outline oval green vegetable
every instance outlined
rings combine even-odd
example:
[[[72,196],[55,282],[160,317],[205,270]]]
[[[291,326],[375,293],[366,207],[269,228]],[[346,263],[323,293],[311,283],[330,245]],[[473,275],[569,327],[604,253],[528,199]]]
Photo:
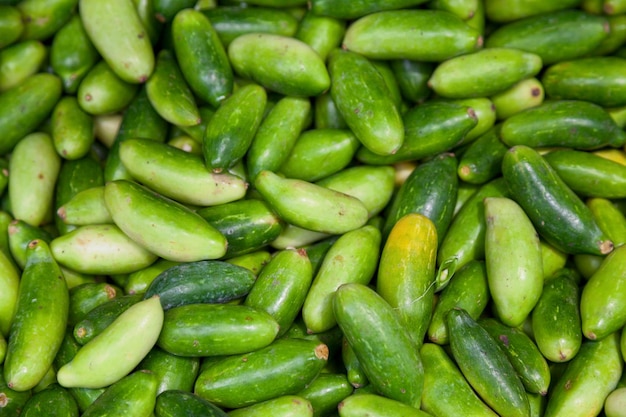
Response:
[[[330,80],[328,72],[320,56],[307,44],[297,39],[279,35],[257,33],[241,35],[231,42],[228,48],[228,56],[235,72],[244,77],[249,78],[272,91],[291,96],[317,96],[330,87]]]
[[[163,325],[163,312],[158,296],[136,303],[119,316],[114,322],[95,338],[81,348],[73,359],[58,370],[57,379],[62,386],[67,387],[101,388],[118,382],[132,371],[147,354],[155,344]],[[110,366],[113,362],[117,366]]]
[[[79,5],[80,16],[87,34],[98,51],[116,74],[123,80],[129,83],[143,83],[149,78],[153,71],[155,62],[154,54],[150,40],[142,23],[133,2],[125,0],[80,0]]]

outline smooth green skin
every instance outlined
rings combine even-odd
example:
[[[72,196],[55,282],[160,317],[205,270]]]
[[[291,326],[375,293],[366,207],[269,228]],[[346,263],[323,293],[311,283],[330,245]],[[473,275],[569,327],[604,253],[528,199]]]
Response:
[[[488,48],[511,48],[537,54],[541,57],[544,65],[548,65],[581,57],[594,50],[609,34],[609,24],[607,18],[589,14],[581,10],[563,10],[530,17],[501,26],[487,37],[485,45]]]
[[[363,55],[371,59],[407,59],[428,62],[440,62],[462,54],[470,53],[478,49],[482,43],[482,38],[478,32],[465,24],[462,19],[450,13],[436,10],[399,10],[373,13],[359,19],[348,26],[343,42],[343,47],[349,50]],[[406,35],[411,32],[411,36]]]
[[[24,24],[24,28],[21,34],[21,39],[26,40],[32,39],[41,40],[46,40],[56,33],[71,17],[75,12],[78,4],[78,0],[54,0],[50,1],[34,0],[25,0],[18,3],[16,7],[20,10]]]
[[[33,74],[37,73],[44,63],[47,56],[47,50],[42,42],[34,40],[27,40],[15,44],[0,50],[0,92],[5,91],[17,85]]]
[[[372,226],[365,226],[359,229],[346,233],[339,238],[328,251],[318,272],[314,278],[303,305],[302,310],[302,316],[309,333],[319,333],[330,329],[337,324],[336,318],[333,312],[333,300],[338,288],[344,284],[351,283],[368,284],[373,277],[378,262],[381,239],[380,232]]]
[[[438,65],[428,82],[429,86],[440,96],[451,98],[468,98],[489,96],[504,91],[523,79],[536,75],[542,69],[542,61],[538,55],[511,48],[489,48],[450,59]]]
[[[474,112],[477,119],[477,123],[465,136],[465,142],[468,143],[481,136],[494,126],[496,119],[496,115],[495,108],[490,98],[480,97],[478,98],[457,99],[452,102],[471,108]]]
[[[130,294],[128,295],[121,295],[106,301],[86,312],[83,316],[73,327],[73,335],[75,339],[79,344],[84,345],[100,333],[107,327],[123,312],[143,298],[140,294]]]
[[[365,148],[378,155],[388,155],[393,154],[403,145],[405,133],[402,118],[391,96],[384,78],[372,63],[362,55],[336,48],[328,57],[328,67],[331,81],[330,90],[331,96],[338,110],[345,122]]]
[[[6,401],[6,405],[2,409],[3,413],[9,415],[19,415],[25,404],[32,396],[31,390],[23,391],[15,391],[8,387],[3,376],[3,365],[0,365],[0,397],[3,397],[3,402]]]
[[[226,51],[220,40],[212,22],[200,11],[189,8],[178,12],[172,21],[172,33],[174,50],[181,71],[191,90],[200,98],[214,107],[218,107],[221,102],[233,92],[233,75]]]
[[[486,17],[490,20],[497,22],[507,22],[527,17],[541,14],[575,7],[579,6],[581,0],[554,0],[547,2],[540,0],[515,0],[505,3],[498,0],[485,0],[485,5]]]
[[[498,134],[500,129],[499,124],[479,137],[473,142],[468,147],[460,158],[457,172],[460,180],[472,184],[484,184],[500,175],[502,160],[508,148],[501,141]]]
[[[259,274],[262,269],[271,259],[271,255],[269,251],[265,250],[261,250],[231,258],[225,261],[226,262],[235,265],[240,266],[252,272],[255,277]]]
[[[545,358],[555,363],[568,361],[576,356],[581,346],[582,340],[581,320],[579,304],[580,300],[580,290],[577,283],[572,279],[573,270],[567,269],[560,269],[545,284],[542,294],[532,314],[532,330],[536,344]]]
[[[133,272],[129,274],[124,285],[124,292],[127,294],[144,294],[153,281],[164,271],[172,267],[180,264],[180,263],[159,258],[152,264],[142,269]]]
[[[244,78],[248,78],[272,91],[289,96],[317,96],[330,87],[330,78],[323,60],[309,45],[297,39],[279,35],[257,33],[242,35],[232,41],[228,47],[228,56],[235,72]]]
[[[200,361],[198,358],[176,356],[162,350],[155,346],[147,355],[138,366],[138,368],[148,370],[154,373],[158,380],[157,395],[165,391],[172,390],[180,390],[192,392],[194,383],[199,371]]]
[[[411,213],[418,213],[424,215],[432,221],[436,229],[438,242],[442,241],[452,220],[458,187],[457,166],[458,162],[453,153],[443,153],[429,161],[422,164],[414,170],[404,182],[395,195],[389,207],[383,229],[383,238],[387,237],[396,223],[405,215]]]
[[[478,417],[496,417],[497,415],[478,397],[456,365],[443,348],[431,343],[425,343],[420,350],[420,354],[424,368],[424,390],[422,396],[422,409],[434,415],[470,415]]]
[[[52,384],[56,383],[56,374],[53,368],[52,367],[48,369],[48,370],[44,376],[39,382],[32,390],[33,394],[35,394],[47,388]]]
[[[294,395],[306,387],[320,372],[328,360],[328,347],[318,341],[295,339],[278,339],[268,346],[250,353],[222,358],[211,364],[201,372],[196,381],[194,390],[196,394],[220,407],[231,408],[239,408],[275,398],[284,395]]]
[[[619,335],[615,333],[606,337],[601,341],[585,341],[579,352],[569,363],[563,374],[552,388],[550,397],[546,406],[544,417],[550,417],[569,415],[600,415],[605,399],[614,389],[620,379],[624,365],[619,346]]]
[[[224,304],[187,304],[166,310],[162,331],[156,344],[161,348],[175,355],[195,357],[233,355],[251,352],[267,346],[275,339],[279,329],[277,321],[268,313],[260,309],[248,306]]]
[[[0,332],[4,337],[8,337],[10,328],[13,321],[16,303],[17,304],[20,281],[20,272],[13,263],[10,257],[3,252],[0,256],[0,286],[4,289],[0,294]]]
[[[446,319],[447,312],[455,308],[463,308],[473,319],[477,320],[488,304],[490,297],[485,266],[483,261],[471,260],[456,271],[454,279],[449,281],[449,283],[440,294],[435,305],[429,327],[427,333],[429,340],[439,345],[444,345],[449,343],[448,325]]]
[[[624,85],[626,81],[624,74],[626,67],[626,59],[618,57],[607,57],[578,58],[567,62],[560,62],[549,67],[544,73],[541,79],[548,97],[552,99],[582,100],[592,102],[603,107],[618,107],[626,104],[626,89]]]
[[[24,269],[26,264],[29,242],[35,239],[42,240],[49,244],[52,239],[52,235],[47,231],[40,227],[34,226],[22,220],[14,219],[8,225],[7,230],[9,242],[10,254],[12,259],[19,268]]]
[[[394,190],[395,170],[389,166],[376,166],[360,165],[346,168],[337,173],[320,180],[316,184],[326,188],[350,195],[361,200],[367,209],[369,218],[373,217],[380,213],[387,205],[391,199]]]
[[[562,149],[547,153],[544,158],[571,189],[581,196],[588,197],[596,197],[610,199],[626,198],[626,166],[591,153],[572,149]]]
[[[68,288],[71,289],[79,285],[87,283],[93,283],[97,282],[98,277],[92,275],[80,273],[69,269],[61,265],[59,265],[65,277]]]
[[[274,8],[258,7],[249,8],[236,6],[219,6],[221,7],[207,9],[202,11],[209,19],[222,43],[226,47],[235,39],[239,36],[250,33],[268,33],[290,37],[295,35],[299,26],[299,21],[288,12],[283,10]]]
[[[178,136],[171,139],[167,141],[167,144],[173,147],[186,151],[186,152],[200,156],[202,155],[202,148],[200,143],[191,137],[186,135],[184,136]]]
[[[332,234],[342,234],[361,227],[368,221],[368,211],[362,202],[356,198],[346,194],[328,189],[302,180],[283,178],[270,171],[261,171],[253,184],[270,206],[283,220],[291,224],[314,231]]]
[[[260,124],[246,155],[246,162],[249,178],[254,179],[259,172],[263,170],[278,171],[288,157],[302,131],[310,119],[311,113],[311,103],[309,99],[300,97],[284,97],[275,104]]]
[[[52,138],[47,133],[37,132],[24,137],[17,145],[13,151],[9,167],[10,172],[8,188],[11,198],[11,207],[14,218],[22,220],[34,226],[38,226],[45,222],[53,206],[55,187],[61,166],[61,160],[54,147]]]
[[[173,389],[166,392],[162,392],[157,396],[156,405],[154,411],[156,417],[202,416],[207,417],[228,417],[228,414],[216,406],[188,390]]]
[[[312,417],[315,415],[311,402],[299,395],[284,395],[249,406],[229,411],[228,414],[229,417],[263,417],[269,415],[276,417]]]
[[[405,133],[403,144],[394,155],[378,155],[364,147],[358,150],[355,158],[364,164],[381,165],[389,165],[398,162],[417,160],[435,156],[448,151],[464,143],[466,134],[477,125],[477,117],[473,109],[454,103],[439,101],[431,101],[412,108],[403,115],[403,121]]]
[[[399,85],[395,77],[395,75],[388,61],[373,60],[372,63],[377,70],[382,76],[384,80],[388,90],[389,95],[396,107],[401,113],[409,107],[403,101]]]
[[[136,243],[116,226],[112,224],[82,226],[62,236],[55,238],[50,245],[55,258],[61,265],[81,273],[100,275],[121,274],[134,272],[150,265],[157,259],[156,255]]]
[[[328,347],[330,360],[338,359],[342,346],[343,335],[340,328],[337,326],[327,331],[321,333],[313,334],[308,333],[305,324],[301,317],[297,317],[283,337],[282,338],[311,340],[323,343]],[[324,369],[324,373],[333,372],[342,372],[341,368],[337,366],[339,364],[328,363]]]
[[[587,55],[594,56],[599,56],[610,55],[617,51],[626,39],[626,15],[622,14],[612,15],[607,16],[609,27],[609,33],[597,47],[590,53]]]
[[[138,85],[129,83],[118,77],[111,67],[103,59],[100,62],[93,66],[85,76],[78,87],[77,94],[77,98],[81,108],[87,113],[94,115],[104,115],[120,111],[129,105],[138,90]]]
[[[494,95],[491,98],[496,111],[496,116],[498,120],[503,120],[526,109],[537,106],[543,103],[545,94],[544,88],[542,84],[538,79],[533,77],[522,80],[508,89]]]
[[[182,126],[189,126],[198,125],[201,121],[199,111],[192,92],[184,78],[173,53],[167,50],[161,50],[157,56],[154,72],[146,83],[146,92],[151,103],[157,112],[167,121],[175,125]]]
[[[79,7],[80,16],[87,34],[100,54],[118,77],[128,83],[144,83],[150,76],[154,70],[155,60],[153,49],[145,29],[142,24],[133,2],[125,0],[79,0]]]
[[[542,396],[539,394],[528,393],[527,391],[527,396],[529,401],[530,407],[530,417],[541,417],[543,414],[547,400],[546,396]]]
[[[75,287],[70,290],[70,305],[68,317],[68,325],[73,326],[79,321],[82,320],[89,311],[119,296],[121,292],[119,288],[103,282],[85,283]]]
[[[462,309],[453,309],[448,313],[447,319],[450,335],[450,345],[453,356],[461,371],[469,383],[483,400],[496,412],[500,415],[527,417],[529,413],[529,402],[523,385],[506,355],[496,341],[492,339],[488,332],[484,329]]]
[[[360,146],[360,142],[350,130],[322,129],[314,129],[303,132],[299,137],[286,160],[281,166],[279,171],[287,177],[312,182],[319,180],[341,171],[351,162],[355,153]]]
[[[347,0],[313,0],[310,7],[316,15],[328,16],[337,18],[350,20],[356,18],[380,11],[405,8],[418,5],[427,1],[425,0],[397,0],[377,1],[359,0],[355,1]]]
[[[225,237],[210,225],[196,213],[181,204],[154,193],[139,184],[124,180],[118,180],[105,184],[105,201],[108,209],[116,225],[133,240],[151,252],[165,259],[181,262],[190,262],[209,259],[216,259],[225,255],[227,244]]]
[[[419,103],[425,100],[430,95],[431,91],[427,86],[427,82],[435,68],[435,64],[405,59],[391,60],[390,65],[400,89],[402,95],[405,99],[415,103]]]
[[[495,319],[487,318],[478,320],[478,323],[492,336],[494,340],[500,344],[515,369],[527,392],[546,396],[550,384],[551,376],[547,360],[543,356],[533,341],[528,335],[518,328],[506,326]]]
[[[278,238],[283,229],[283,223],[264,201],[253,199],[247,199],[200,209],[196,212],[225,236],[228,242],[228,247],[225,257],[227,258],[255,251],[264,247]]]
[[[79,417],[79,410],[76,401],[70,393],[65,389],[54,383],[45,389],[34,394],[25,405],[20,416],[29,417],[36,417],[44,414],[53,417]]]
[[[55,73],[61,78],[63,85],[63,89],[66,93],[75,94],[81,81],[88,72],[98,61],[100,57],[97,51],[91,42],[78,15],[74,15],[64,26],[57,31],[53,39],[50,48],[50,64]]]
[[[346,372],[346,377],[350,384],[356,389],[362,388],[368,386],[369,382],[368,378],[352,348],[345,337],[342,337],[341,356]]]
[[[55,193],[54,210],[58,211],[60,207],[81,191],[95,187],[104,185],[103,171],[101,163],[90,155],[87,155],[81,158],[72,160],[63,160],[57,181]],[[57,214],[54,219],[56,228],[61,235],[66,233],[75,228],[65,224]]]
[[[160,273],[156,276],[145,291],[144,298],[147,299],[155,295],[159,295],[164,311],[174,307],[185,305],[206,303],[213,304],[221,304],[244,297],[249,292],[255,281],[255,275],[243,267],[220,261],[198,261],[200,262],[183,263],[171,266]]]
[[[241,199],[245,195],[247,186],[244,181],[236,176],[226,172],[217,174],[207,171],[202,158],[166,144],[147,139],[127,139],[119,145],[119,156],[122,163],[130,175],[141,183],[164,196],[171,198],[181,203],[202,206],[216,206]]]
[[[626,322],[626,314],[624,294],[624,287],[626,283],[626,264],[624,255],[626,251],[626,246],[620,246],[605,258],[599,268],[590,278],[583,288],[581,296],[580,307],[583,334],[590,340],[600,340],[623,327]]]
[[[454,210],[454,217],[465,204],[480,188],[480,186],[475,184],[471,184],[464,181],[460,181],[459,184],[457,194],[457,199]]]
[[[624,410],[626,410],[626,388],[619,388],[611,392],[607,397],[605,401],[604,408],[605,415],[608,417],[622,417],[626,414],[624,414]]]
[[[600,198],[591,198],[586,201],[587,206],[591,210],[592,214],[601,230],[603,230],[610,238],[614,242],[615,246],[620,246],[626,243],[626,216],[615,206],[611,200]]]
[[[548,280],[561,268],[565,267],[568,258],[567,254],[564,253],[545,241],[546,240],[541,240],[540,243],[542,253],[543,265],[544,277],[544,281]]]
[[[110,417],[123,415],[146,416],[150,415],[154,409],[156,402],[157,379],[155,375],[148,371],[139,370],[128,375],[120,379],[107,388],[83,413],[81,417]]]
[[[467,20],[473,17],[477,13],[479,6],[479,0],[433,0],[429,6],[435,9],[440,10],[448,11],[456,15],[462,19]]]
[[[395,310],[410,336],[417,347],[421,346],[430,323],[433,309],[437,247],[437,233],[434,223],[427,217],[421,214],[411,213],[399,219],[390,232],[381,253],[378,268],[376,283],[376,290]]]
[[[357,395],[351,395],[343,400],[338,407],[339,417],[427,417],[431,415],[419,409],[391,399],[375,394],[361,394]]]
[[[62,91],[60,78],[55,75],[46,73],[38,73],[29,77],[17,86],[0,94],[0,130],[4,132],[0,141],[0,154],[4,155],[13,149],[18,142],[27,135],[35,130],[48,116],[61,96]],[[20,106],[15,106],[15,103],[20,103]]]
[[[597,270],[601,264],[605,257],[601,255],[575,254],[573,258],[575,266],[585,280],[588,280]]]
[[[229,97],[223,101],[207,125],[203,140],[203,153],[206,167],[211,171],[218,173],[235,165],[244,157],[250,147],[259,126],[262,120],[267,101],[267,94],[264,88],[256,84],[251,83],[238,89]]]
[[[62,158],[70,160],[82,158],[87,155],[94,141],[95,137],[94,124],[93,117],[82,110],[75,96],[65,96],[59,100],[52,113],[51,126],[51,134],[56,151]]]
[[[326,92],[314,98],[314,124],[315,128],[328,128],[345,129],[349,127],[341,115],[330,93]]]
[[[18,40],[24,28],[20,11],[16,7],[6,4],[8,5],[0,5],[0,50]]]
[[[623,146],[626,142],[626,134],[603,108],[590,102],[575,100],[554,100],[526,110],[512,116],[503,122],[500,139],[508,146],[523,145],[531,147],[548,147],[552,146],[572,148],[582,150],[591,150],[609,146],[617,148]]]
[[[326,16],[315,15],[312,11],[308,11],[300,22],[295,37],[301,41],[309,45],[312,49],[316,51],[322,60],[325,61],[329,53],[335,48],[339,47],[344,36],[346,28],[346,22],[342,20]]]
[[[58,216],[67,224],[80,226],[82,225],[103,224],[112,223],[113,220],[106,206],[104,198],[104,186],[96,186],[79,192],[66,203],[61,206],[57,211]]]
[[[283,335],[295,320],[301,310],[313,279],[313,273],[311,263],[304,249],[287,249],[276,253],[266,266],[262,270],[244,301],[244,305],[264,311],[271,315],[279,325],[279,330],[277,336]]]
[[[350,384],[347,379],[345,374],[341,373],[322,373],[310,384],[302,391],[298,395],[311,403],[313,411],[313,416],[317,417],[326,415],[331,412],[337,409],[338,404],[345,398],[353,393],[354,388]]]
[[[277,238],[269,244],[272,248],[280,250],[290,248],[298,248],[315,243],[330,236],[331,234],[313,231],[296,226],[287,223]]]
[[[306,6],[307,2],[306,0],[253,0],[244,2],[253,5],[272,7],[278,7],[289,8],[296,9],[290,12],[297,16],[297,12],[295,10],[299,9],[298,6]],[[231,3],[242,2],[242,0],[232,0]]]
[[[580,254],[601,255],[609,253],[613,248],[613,244],[599,228],[590,211],[575,193],[570,189],[537,151],[527,146],[520,145],[512,147],[505,155],[502,166],[503,176],[511,194],[521,206],[543,238],[558,249],[569,254]]]
[[[155,344],[163,325],[164,315],[158,296],[139,302],[130,307],[119,316],[101,333],[81,348],[72,360],[58,369],[57,378],[59,384],[65,387],[99,388],[106,387],[120,380],[136,367],[152,348]],[[155,391],[157,383],[154,379]],[[117,366],[110,366],[113,362]]]
[[[531,221],[520,206],[515,201],[508,198],[489,197],[484,200],[484,211],[486,224],[485,237],[485,262],[490,293],[498,316],[503,323],[511,327],[516,327],[523,323],[534,307],[540,297],[543,287],[543,265],[538,235]]]
[[[65,334],[69,305],[69,294],[63,275],[54,259],[47,243],[40,240],[34,240],[29,243],[26,265],[21,276],[19,291],[4,364],[4,377],[9,387],[17,391],[25,391],[35,387],[48,371],[51,366]]]
[[[417,408],[420,406],[424,380],[424,372],[420,356],[408,333],[391,306],[372,289],[361,283],[350,283],[339,286],[332,300],[333,311],[338,324],[359,360],[373,387],[386,397]]]
[[[119,150],[122,142],[132,138],[139,138],[150,139],[159,142],[166,142],[168,129],[169,124],[159,116],[150,103],[145,88],[141,88],[124,112],[123,118],[114,142],[110,149],[105,162],[104,177],[107,182],[119,179],[132,179],[132,176],[128,172],[120,159]]]

